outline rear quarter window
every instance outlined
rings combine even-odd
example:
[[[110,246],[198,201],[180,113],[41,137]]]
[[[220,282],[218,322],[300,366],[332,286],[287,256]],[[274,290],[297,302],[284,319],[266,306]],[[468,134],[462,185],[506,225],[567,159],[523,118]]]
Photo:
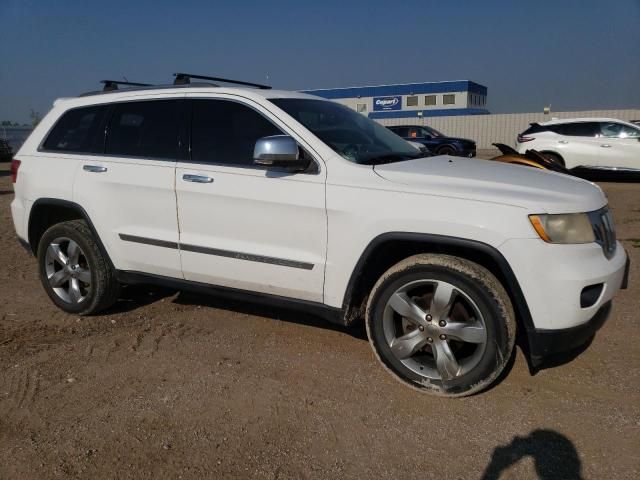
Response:
[[[100,128],[107,110],[107,106],[95,106],[78,108],[70,110],[63,114],[48,134],[43,145],[44,150],[54,151],[84,153],[101,152],[103,147],[104,137],[104,130]]]

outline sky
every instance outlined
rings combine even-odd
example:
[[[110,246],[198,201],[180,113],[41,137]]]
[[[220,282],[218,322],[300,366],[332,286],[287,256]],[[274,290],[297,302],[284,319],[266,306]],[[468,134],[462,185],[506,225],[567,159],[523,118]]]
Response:
[[[306,89],[466,79],[488,86],[488,109],[493,113],[540,111],[550,104],[553,112],[613,108],[640,108],[640,0],[579,0],[533,1],[377,1],[224,1],[128,0],[72,1],[0,0],[0,119],[28,123],[31,109],[46,114],[55,98],[75,95],[99,88],[98,80],[114,78],[149,83],[170,83],[173,72],[182,71],[267,83],[282,89]]]

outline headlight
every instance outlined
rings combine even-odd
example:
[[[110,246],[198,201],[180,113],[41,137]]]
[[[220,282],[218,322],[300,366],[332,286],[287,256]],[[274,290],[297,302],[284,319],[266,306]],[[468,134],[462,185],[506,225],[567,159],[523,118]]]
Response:
[[[588,243],[595,242],[595,235],[588,214],[584,213],[575,213],[573,214],[548,214],[530,215],[529,218],[531,223],[541,239],[548,243],[571,244]]]

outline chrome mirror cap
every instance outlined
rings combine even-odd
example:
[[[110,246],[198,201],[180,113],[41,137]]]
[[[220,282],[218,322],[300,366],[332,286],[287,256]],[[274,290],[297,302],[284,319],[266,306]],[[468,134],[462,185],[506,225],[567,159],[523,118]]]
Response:
[[[296,141],[291,137],[287,135],[276,135],[261,138],[257,140],[254,148],[254,152],[253,156],[255,164],[266,166],[282,166],[299,160],[299,149]]]

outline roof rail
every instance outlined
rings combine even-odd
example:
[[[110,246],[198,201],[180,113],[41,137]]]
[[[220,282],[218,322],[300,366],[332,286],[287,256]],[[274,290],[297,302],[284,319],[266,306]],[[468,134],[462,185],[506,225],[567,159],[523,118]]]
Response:
[[[118,90],[118,85],[138,86],[142,87],[147,86],[152,86],[151,84],[131,82],[126,81],[112,80],[103,80],[99,82],[104,84],[103,90],[101,91],[106,92],[116,90]]]
[[[235,80],[216,77],[207,76],[185,73],[174,73],[175,79],[173,83],[175,85],[183,85],[191,83],[190,80],[191,78],[196,79],[218,81],[226,83],[255,87],[261,89],[271,89],[271,86],[260,84],[242,81]]]

